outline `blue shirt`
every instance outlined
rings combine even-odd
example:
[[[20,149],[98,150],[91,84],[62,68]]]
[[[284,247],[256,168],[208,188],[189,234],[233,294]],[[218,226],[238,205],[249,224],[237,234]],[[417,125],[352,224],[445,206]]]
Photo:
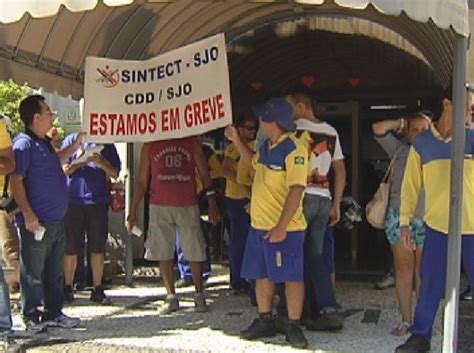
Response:
[[[110,200],[110,195],[108,187],[108,178],[105,172],[93,162],[88,162],[86,166],[77,170],[68,177],[68,185],[69,203],[79,205],[85,205],[108,204]],[[105,144],[100,154],[103,158],[120,171],[121,163],[114,144]],[[63,149],[74,142],[78,133],[72,133],[65,138],[62,145]],[[74,152],[67,162],[70,163],[78,157],[78,153]],[[86,149],[97,145],[93,143],[87,143],[82,146]]]
[[[45,139],[41,139],[31,133],[21,133],[13,140],[13,150],[15,155],[16,165],[15,174],[22,176],[28,201],[33,211],[40,222],[55,223],[62,221],[67,209],[67,186],[66,177],[63,172],[59,158],[49,140]],[[22,214],[18,214],[16,217],[17,224],[24,224],[24,219]]]

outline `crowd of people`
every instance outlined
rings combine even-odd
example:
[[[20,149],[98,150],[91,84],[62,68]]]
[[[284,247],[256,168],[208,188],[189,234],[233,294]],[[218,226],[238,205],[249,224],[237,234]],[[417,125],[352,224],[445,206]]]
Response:
[[[229,142],[222,160],[196,137],[151,142],[143,144],[132,201],[125,225],[130,234],[137,230],[139,204],[149,192],[149,221],[144,259],[158,261],[167,294],[157,311],[161,315],[169,315],[180,308],[175,279],[175,260],[177,255],[182,283],[195,285],[194,304],[196,312],[206,312],[205,280],[209,277],[213,227],[225,218],[229,220],[229,252],[230,286],[234,293],[248,295],[251,303],[257,307],[258,316],[239,336],[252,340],[283,334],[291,347],[306,348],[308,344],[302,326],[311,331],[341,331],[344,325],[334,287],[334,249],[331,228],[339,222],[346,175],[343,153],[337,130],[317,117],[313,109],[314,99],[305,92],[295,91],[281,97],[272,98],[224,130]],[[74,278],[86,235],[92,271],[91,301],[100,304],[110,304],[103,287],[104,258],[108,229],[109,182],[120,173],[121,163],[114,144],[98,145],[85,141],[84,133],[74,133],[66,137],[60,147],[52,144],[53,113],[42,95],[32,95],[22,100],[19,110],[26,129],[11,142],[4,119],[0,119],[0,173],[3,177],[4,198],[10,189],[19,212],[3,207],[0,216],[3,247],[10,249],[9,264],[19,269],[22,319],[28,332],[44,332],[49,327],[73,328],[80,324],[80,319],[66,316],[62,311],[64,302],[74,302]],[[400,336],[412,333],[407,341],[395,349],[396,353],[429,352],[434,319],[442,296],[445,282],[449,202],[449,165],[453,119],[450,89],[444,94],[439,114],[417,113],[405,118],[380,121],[373,125],[374,137],[391,159],[390,196],[384,229],[394,257],[396,291],[401,320],[391,333]],[[474,160],[465,157],[462,239],[463,259],[467,275],[474,273],[474,262],[469,255],[474,249],[474,214],[469,205],[474,199],[474,189],[470,183]],[[11,352],[18,351],[12,339],[9,290],[1,270],[0,328]],[[474,131],[466,126],[466,157],[474,154]],[[465,124],[470,126],[472,94],[468,89]],[[220,199],[216,181],[222,177],[226,179],[224,201]],[[87,158],[82,158],[86,150],[96,151]],[[279,297],[279,304],[273,308],[275,294]],[[413,292],[417,309],[412,313]]]

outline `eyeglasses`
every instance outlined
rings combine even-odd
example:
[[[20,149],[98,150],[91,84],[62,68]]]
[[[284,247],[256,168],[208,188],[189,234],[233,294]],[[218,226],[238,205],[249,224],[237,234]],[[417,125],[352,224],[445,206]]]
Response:
[[[255,126],[242,126],[242,128],[246,129],[248,131],[254,131],[258,128]]]
[[[49,109],[48,109],[46,110],[45,110],[41,112],[40,111],[40,115],[47,114],[55,115],[58,113],[55,111],[53,111]]]

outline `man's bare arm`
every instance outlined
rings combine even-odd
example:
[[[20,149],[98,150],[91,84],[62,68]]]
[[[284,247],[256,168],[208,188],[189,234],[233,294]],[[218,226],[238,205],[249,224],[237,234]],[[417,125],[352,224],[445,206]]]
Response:
[[[37,217],[33,211],[27,197],[22,176],[16,174],[12,174],[10,183],[14,199],[16,202],[25,219],[25,226],[29,231],[34,233],[37,229],[39,225],[39,221]]]

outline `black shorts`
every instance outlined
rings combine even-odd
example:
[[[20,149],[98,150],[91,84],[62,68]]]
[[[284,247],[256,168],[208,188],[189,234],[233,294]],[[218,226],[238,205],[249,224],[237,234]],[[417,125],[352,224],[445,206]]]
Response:
[[[87,234],[88,248],[91,253],[105,253],[105,246],[108,234],[108,205],[79,205],[69,204],[64,223],[67,237],[65,252],[68,255],[77,255],[83,247],[85,234]]]

